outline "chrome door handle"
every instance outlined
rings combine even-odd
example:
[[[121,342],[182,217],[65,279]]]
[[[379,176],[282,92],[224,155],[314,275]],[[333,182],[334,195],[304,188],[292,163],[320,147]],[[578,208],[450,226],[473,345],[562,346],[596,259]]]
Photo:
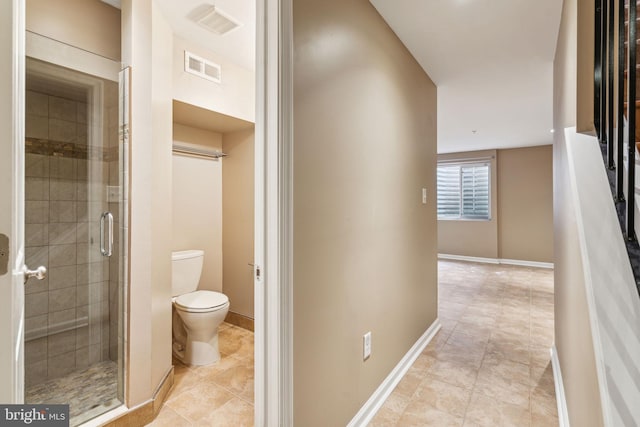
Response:
[[[108,257],[112,256],[113,248],[113,216],[110,212],[106,212],[102,214],[100,221],[100,250],[102,255]],[[105,220],[109,221],[108,222],[107,237],[107,247],[105,247]]]
[[[47,274],[47,270],[45,266],[39,266],[37,269],[33,270],[29,270],[27,266],[25,264],[23,267],[24,281],[25,285],[29,279],[34,277],[38,280],[42,280],[46,278]]]

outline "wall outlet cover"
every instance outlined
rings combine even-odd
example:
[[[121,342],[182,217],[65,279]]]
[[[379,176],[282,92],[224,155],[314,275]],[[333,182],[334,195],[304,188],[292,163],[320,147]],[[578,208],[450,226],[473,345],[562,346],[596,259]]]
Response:
[[[363,337],[363,360],[367,360],[371,355],[371,349],[372,351],[371,342],[371,332],[367,332]]]

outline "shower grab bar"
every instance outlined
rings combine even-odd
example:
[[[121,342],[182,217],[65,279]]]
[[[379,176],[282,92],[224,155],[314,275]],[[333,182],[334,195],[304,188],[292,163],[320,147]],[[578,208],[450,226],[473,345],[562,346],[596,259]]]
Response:
[[[112,256],[113,248],[113,216],[110,212],[106,212],[102,214],[100,221],[100,250],[102,255],[108,257]],[[105,218],[108,222],[108,246],[109,247],[105,248],[104,235],[105,237]]]

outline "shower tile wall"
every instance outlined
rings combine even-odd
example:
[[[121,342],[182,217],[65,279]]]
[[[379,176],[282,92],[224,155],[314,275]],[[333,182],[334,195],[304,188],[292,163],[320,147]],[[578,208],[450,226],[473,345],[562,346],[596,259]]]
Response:
[[[25,219],[26,261],[31,269],[44,264],[49,270],[48,278],[42,281],[30,279],[26,286],[26,306],[25,382],[27,386],[62,376],[108,358],[110,337],[109,326],[109,261],[99,253],[99,215],[107,208],[105,190],[109,176],[108,151],[92,143],[88,148],[87,103],[27,90],[26,109],[26,146]],[[108,126],[108,116],[104,120]]]

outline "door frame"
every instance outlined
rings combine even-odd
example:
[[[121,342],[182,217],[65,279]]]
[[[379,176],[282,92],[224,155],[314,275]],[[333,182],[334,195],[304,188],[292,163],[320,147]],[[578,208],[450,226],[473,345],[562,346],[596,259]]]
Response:
[[[257,0],[256,51],[256,133],[255,156],[255,283],[255,426],[293,426],[293,181],[293,79],[292,0]]]
[[[0,212],[0,232],[10,237],[7,273],[0,276],[0,298],[6,302],[10,302],[6,310],[0,310],[0,339],[9,344],[0,354],[0,377],[5,378],[5,386],[0,389],[0,403],[22,403],[24,398],[24,275],[22,270],[24,265],[24,180],[16,180],[15,177],[24,176],[24,126],[25,84],[25,0],[6,0],[0,3],[0,41],[5,60],[0,66],[0,74],[3,78],[0,87],[0,97],[3,101],[0,105],[0,140],[3,145],[0,157],[0,192],[3,196]]]

